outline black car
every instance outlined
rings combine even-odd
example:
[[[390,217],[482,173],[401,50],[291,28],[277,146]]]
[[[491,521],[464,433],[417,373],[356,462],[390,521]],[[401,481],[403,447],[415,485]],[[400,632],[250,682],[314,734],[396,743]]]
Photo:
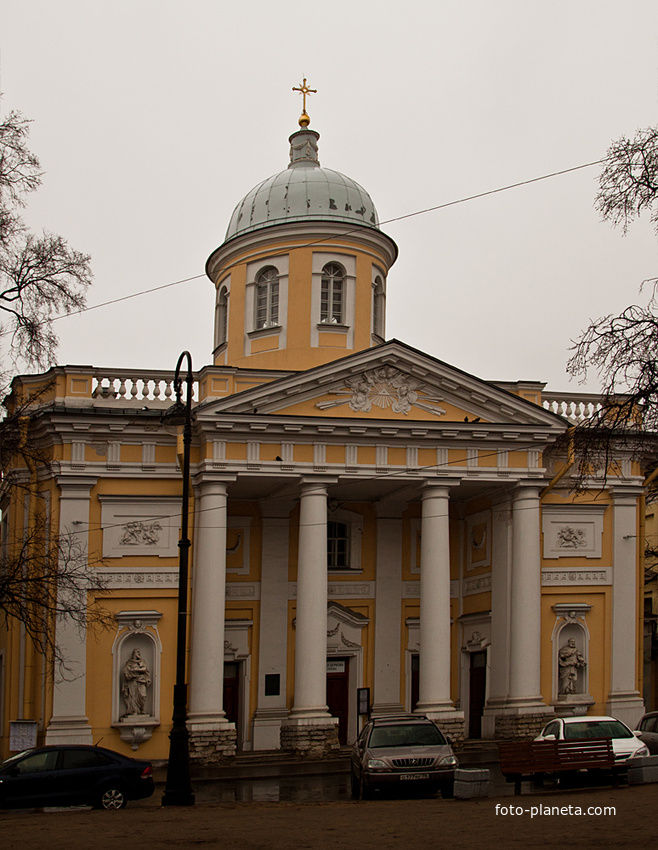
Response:
[[[443,797],[452,797],[454,793],[454,772],[458,764],[449,742],[432,720],[422,715],[383,716],[371,719],[364,727],[353,748],[351,759],[351,793],[355,799],[369,798],[375,789],[417,786],[440,790]]]
[[[49,746],[27,750],[14,755],[0,764],[0,808],[86,805],[106,809],[122,809],[127,801],[150,797],[154,791],[153,770],[150,762],[127,757],[111,750],[95,746],[68,745],[64,746]]]

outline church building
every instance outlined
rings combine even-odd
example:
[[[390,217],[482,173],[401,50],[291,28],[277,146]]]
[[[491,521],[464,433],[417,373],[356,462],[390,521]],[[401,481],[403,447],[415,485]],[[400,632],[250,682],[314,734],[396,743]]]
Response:
[[[189,508],[190,536],[187,651],[188,721],[192,758],[212,762],[242,751],[286,750],[319,756],[354,741],[366,715],[420,711],[457,740],[530,737],[554,714],[611,714],[633,725],[642,714],[643,478],[638,462],[620,452],[616,466],[587,493],[572,493],[564,437],[587,407],[573,396],[546,394],[542,382],[486,382],[386,334],[386,298],[399,248],[381,228],[369,193],[352,179],[319,163],[318,139],[305,110],[290,140],[290,162],[281,172],[259,183],[237,204],[222,244],[211,253],[205,270],[216,292],[212,364],[195,370]],[[98,599],[111,615],[111,627],[81,631],[65,618],[53,624],[65,666],[35,652],[24,629],[12,621],[0,636],[0,756],[7,757],[26,728],[38,743],[96,743],[150,760],[167,758],[175,676],[182,478],[180,429],[161,419],[176,395],[172,370],[148,370],[64,365],[14,379],[9,405],[34,397],[25,426],[49,463],[4,470],[8,481],[33,480],[30,488],[5,487],[2,496],[3,552],[19,546],[37,509],[55,535],[74,536],[107,588]]]

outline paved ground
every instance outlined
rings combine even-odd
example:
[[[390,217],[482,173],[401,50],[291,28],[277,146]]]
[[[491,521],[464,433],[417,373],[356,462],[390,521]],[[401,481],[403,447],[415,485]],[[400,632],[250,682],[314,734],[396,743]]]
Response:
[[[385,799],[360,803],[349,801],[322,803],[201,803],[190,809],[161,808],[156,805],[135,805],[119,812],[80,811],[22,812],[0,812],[0,847],[4,850],[90,850],[116,850],[120,848],[240,848],[244,850],[294,850],[327,848],[331,850],[371,848],[485,848],[547,847],[554,848],[656,847],[657,785],[549,792],[540,794],[525,793],[520,797],[494,797],[481,800]]]

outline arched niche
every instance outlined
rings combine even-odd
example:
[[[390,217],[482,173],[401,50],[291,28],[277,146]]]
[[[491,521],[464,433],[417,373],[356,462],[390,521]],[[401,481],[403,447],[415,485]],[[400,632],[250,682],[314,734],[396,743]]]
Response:
[[[139,745],[150,738],[153,730],[160,722],[160,672],[162,647],[157,625],[162,615],[156,611],[122,611],[115,615],[118,626],[112,649],[113,663],[112,700],[112,726],[118,729],[122,740],[128,742],[133,750],[137,750]]]
[[[589,654],[590,636],[586,616],[592,606],[586,603],[559,603],[553,606],[556,618],[552,634],[552,695],[557,715],[576,715],[585,714],[589,705],[595,702],[589,692]]]

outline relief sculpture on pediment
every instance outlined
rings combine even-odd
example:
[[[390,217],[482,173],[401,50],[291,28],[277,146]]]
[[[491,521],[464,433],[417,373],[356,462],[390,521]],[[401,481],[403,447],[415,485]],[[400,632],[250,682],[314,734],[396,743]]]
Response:
[[[390,366],[383,366],[346,379],[343,388],[336,390],[331,394],[346,397],[338,400],[318,402],[315,407],[324,410],[347,404],[354,412],[367,413],[375,406],[383,410],[389,408],[395,413],[408,414],[414,406],[438,416],[444,415],[446,411],[436,403],[441,399],[432,394],[426,385]]]

